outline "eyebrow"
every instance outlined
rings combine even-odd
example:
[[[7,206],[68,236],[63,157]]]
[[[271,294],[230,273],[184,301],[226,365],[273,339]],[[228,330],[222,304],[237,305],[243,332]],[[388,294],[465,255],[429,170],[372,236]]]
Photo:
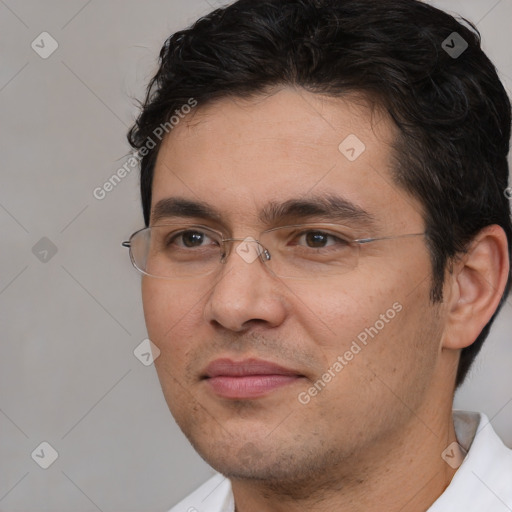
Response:
[[[315,196],[310,196],[306,199],[300,198],[293,198],[280,203],[271,200],[258,214],[258,219],[264,224],[270,226],[286,223],[303,222],[308,219],[313,218],[326,222],[343,223],[348,221],[361,227],[372,227],[375,223],[375,217],[356,204],[340,196],[333,194],[324,194]],[[180,197],[170,197],[158,201],[152,209],[151,216],[153,223],[166,219],[176,217],[208,219],[223,225],[225,224],[219,211],[206,202],[187,199]]]

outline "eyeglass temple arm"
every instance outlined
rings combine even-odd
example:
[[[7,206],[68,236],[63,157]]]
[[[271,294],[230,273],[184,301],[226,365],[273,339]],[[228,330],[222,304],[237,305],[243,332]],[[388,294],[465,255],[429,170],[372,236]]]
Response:
[[[405,238],[418,236],[422,236],[426,235],[426,232],[425,232],[420,233],[405,234],[401,235],[391,236],[376,238],[369,238],[352,240],[355,242],[361,244],[369,243],[375,241],[383,240],[387,240],[399,238]]]

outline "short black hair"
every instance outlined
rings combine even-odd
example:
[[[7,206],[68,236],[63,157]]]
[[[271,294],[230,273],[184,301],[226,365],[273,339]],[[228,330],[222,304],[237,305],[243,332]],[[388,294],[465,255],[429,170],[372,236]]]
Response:
[[[199,19],[190,28],[176,32],[167,39],[160,52],[159,69],[149,83],[140,114],[126,137],[134,149],[146,148],[142,158],[140,187],[145,225],[149,225],[154,166],[161,139],[148,152],[147,141],[153,137],[155,128],[169,122],[174,113],[193,98],[199,106],[224,97],[246,97],[266,93],[271,87],[288,85],[336,97],[355,92],[361,93],[385,109],[399,129],[394,145],[394,179],[397,185],[418,199],[424,207],[427,240],[432,266],[431,303],[441,302],[445,274],[453,257],[466,251],[469,243],[482,228],[495,223],[505,230],[511,256],[512,230],[509,200],[506,195],[509,174],[507,157],[511,132],[511,104],[493,64],[482,50],[480,33],[472,23],[462,18],[460,22],[447,13],[417,0],[239,0]],[[511,282],[510,273],[505,292],[496,311],[473,344],[462,350],[455,385],[461,384],[509,293]],[[460,50],[468,46],[459,56],[449,48]]]

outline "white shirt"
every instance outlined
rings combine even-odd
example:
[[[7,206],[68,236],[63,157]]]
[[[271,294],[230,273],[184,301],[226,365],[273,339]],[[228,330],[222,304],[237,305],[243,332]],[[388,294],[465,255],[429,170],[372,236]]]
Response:
[[[512,512],[512,450],[506,447],[493,429],[485,414],[453,410],[454,426],[458,443],[468,452],[445,491],[426,512]],[[229,479],[218,473],[168,512],[234,512],[234,499]]]

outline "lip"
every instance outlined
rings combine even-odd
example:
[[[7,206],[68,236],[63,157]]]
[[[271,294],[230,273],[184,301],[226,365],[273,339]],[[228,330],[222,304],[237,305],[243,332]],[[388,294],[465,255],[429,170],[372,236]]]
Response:
[[[292,384],[305,376],[297,371],[284,367],[272,362],[259,359],[248,359],[237,361],[225,358],[212,361],[205,369],[202,378],[213,391],[221,397],[235,399],[245,399],[262,397],[287,385]]]

